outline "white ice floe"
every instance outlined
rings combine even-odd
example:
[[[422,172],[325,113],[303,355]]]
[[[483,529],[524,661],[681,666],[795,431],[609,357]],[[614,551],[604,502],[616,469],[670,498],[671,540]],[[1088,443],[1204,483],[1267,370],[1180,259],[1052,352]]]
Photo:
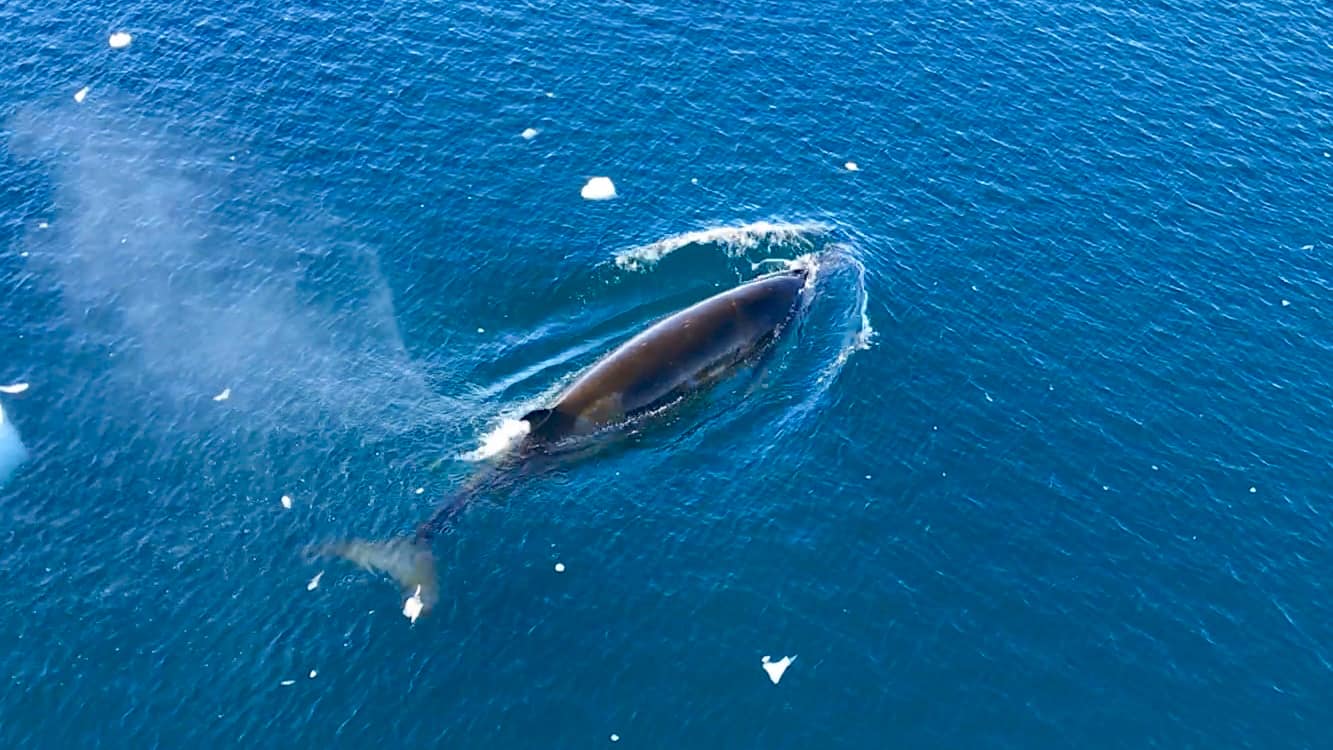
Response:
[[[521,132],[521,136],[525,139],[531,139],[535,137],[540,132],[535,129],[530,127]]]
[[[225,401],[230,398],[231,394],[230,388],[223,388],[225,389],[213,397],[214,402],[220,402]]]
[[[307,583],[307,590],[310,591],[317,589],[324,574],[324,571],[320,571]]]
[[[859,166],[856,162],[852,161],[847,161],[844,166],[846,170],[851,171],[859,171]]]
[[[133,39],[132,35],[126,32],[115,32],[110,35],[108,39],[109,46],[114,49],[122,49],[129,46]]]
[[[73,97],[76,103],[82,103],[90,91],[90,87],[86,86],[76,92]]]
[[[421,587],[422,586],[418,585],[413,595],[406,600],[402,611],[404,616],[414,623],[420,616],[424,607],[423,602],[420,597]]]
[[[777,661],[771,661],[769,656],[765,655],[761,660],[764,669],[767,673],[772,683],[776,685],[779,683],[788,667],[796,660],[797,656],[785,656],[781,659]]]
[[[581,197],[587,200],[606,200],[614,198],[617,196],[615,185],[609,177],[599,176],[590,178],[581,191]]]
[[[280,501],[282,506],[286,509],[291,509],[293,505],[293,499],[288,495],[282,495]]]
[[[28,390],[31,384],[24,382],[20,382],[12,384],[0,386],[0,393],[15,395],[20,394]]]

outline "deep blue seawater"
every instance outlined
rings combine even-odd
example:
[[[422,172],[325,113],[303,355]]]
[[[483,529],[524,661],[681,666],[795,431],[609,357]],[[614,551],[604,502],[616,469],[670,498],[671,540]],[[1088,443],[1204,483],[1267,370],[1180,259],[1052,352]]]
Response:
[[[0,384],[32,384],[0,399],[29,456],[0,491],[0,747],[552,747],[699,748],[1333,748],[1333,7],[1326,2],[958,2],[505,3],[8,0],[0,9]],[[476,505],[438,546],[444,602],[411,625],[391,584],[344,564],[304,559],[305,545],[346,536],[385,537],[410,529],[477,467],[463,455],[625,337],[662,315],[757,273],[756,262],[811,254],[823,259],[808,317],[767,366],[604,451]],[[579,188],[599,174],[616,181],[617,200],[583,201]],[[798,656],[777,687],[760,668],[764,656]],[[107,46],[118,29],[135,35],[125,50]]]

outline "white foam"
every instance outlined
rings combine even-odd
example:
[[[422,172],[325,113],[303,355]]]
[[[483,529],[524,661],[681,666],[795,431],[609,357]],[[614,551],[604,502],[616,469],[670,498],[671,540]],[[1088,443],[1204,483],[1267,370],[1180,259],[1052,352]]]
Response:
[[[524,436],[529,432],[530,426],[526,421],[515,419],[506,418],[480,438],[479,445],[475,450],[463,454],[462,459],[470,461],[479,461],[488,459],[506,452],[511,448]]]
[[[76,103],[82,103],[90,91],[90,87],[86,86],[76,92],[73,96]]]
[[[28,390],[30,386],[27,382],[20,382],[8,385],[0,386],[0,393],[15,395],[20,394]]]
[[[851,334],[847,342],[821,377],[825,381],[838,374],[854,352],[871,349],[875,332],[868,315],[868,307],[869,297],[865,282],[865,266],[858,260],[851,256],[851,262],[857,271],[857,311],[859,319],[859,325],[856,331]],[[817,272],[812,272],[808,278],[807,287],[813,284]],[[811,265],[817,271],[817,266]]]
[[[27,458],[27,451],[22,442],[16,427],[6,417],[2,405],[0,405],[0,486],[3,486],[13,473]]]
[[[114,49],[122,49],[128,47],[131,43],[133,39],[132,35],[126,32],[115,32],[110,35],[108,39],[109,46]]]
[[[320,571],[307,583],[307,591],[313,591],[317,589],[324,574],[324,571]]]
[[[615,198],[617,196],[615,185],[609,177],[599,176],[590,178],[581,190],[581,197],[587,200],[606,200]]]
[[[529,140],[535,137],[540,132],[535,129],[530,127],[521,132],[521,136],[525,139]]]
[[[736,256],[765,242],[786,242],[805,239],[809,235],[828,231],[828,226],[818,222],[796,223],[759,221],[745,224],[716,227],[679,234],[617,253],[614,260],[618,266],[627,270],[640,271],[650,268],[666,256],[680,249],[691,245],[708,244],[720,245],[729,255]]]
[[[781,659],[777,661],[770,661],[770,656],[764,655],[761,660],[764,669],[768,674],[769,678],[773,684],[778,685],[785,672],[797,657],[795,656],[785,656]]]

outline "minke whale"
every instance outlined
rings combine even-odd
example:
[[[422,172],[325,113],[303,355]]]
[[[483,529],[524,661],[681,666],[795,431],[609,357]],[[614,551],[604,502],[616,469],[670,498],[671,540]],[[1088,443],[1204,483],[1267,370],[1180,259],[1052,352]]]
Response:
[[[346,559],[368,570],[390,575],[423,615],[435,605],[439,596],[432,542],[474,498],[511,476],[529,471],[534,464],[592,436],[634,423],[638,417],[656,412],[689,395],[706,390],[740,368],[760,358],[802,312],[807,292],[808,269],[800,267],[768,274],[708,298],[656,322],[595,362],[548,405],[523,415],[529,431],[502,460],[479,471],[411,535],[387,541],[347,540],[320,547],[316,552]]]

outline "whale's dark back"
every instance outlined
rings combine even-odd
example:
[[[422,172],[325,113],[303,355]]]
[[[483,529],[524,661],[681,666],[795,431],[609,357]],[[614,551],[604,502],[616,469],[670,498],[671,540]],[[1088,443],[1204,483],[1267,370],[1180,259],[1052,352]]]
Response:
[[[691,391],[707,387],[770,344],[798,312],[807,276],[805,268],[767,275],[704,300],[658,322],[598,361],[562,394],[552,408],[533,412],[524,418],[532,425],[531,437],[544,442],[594,431],[654,408]]]

